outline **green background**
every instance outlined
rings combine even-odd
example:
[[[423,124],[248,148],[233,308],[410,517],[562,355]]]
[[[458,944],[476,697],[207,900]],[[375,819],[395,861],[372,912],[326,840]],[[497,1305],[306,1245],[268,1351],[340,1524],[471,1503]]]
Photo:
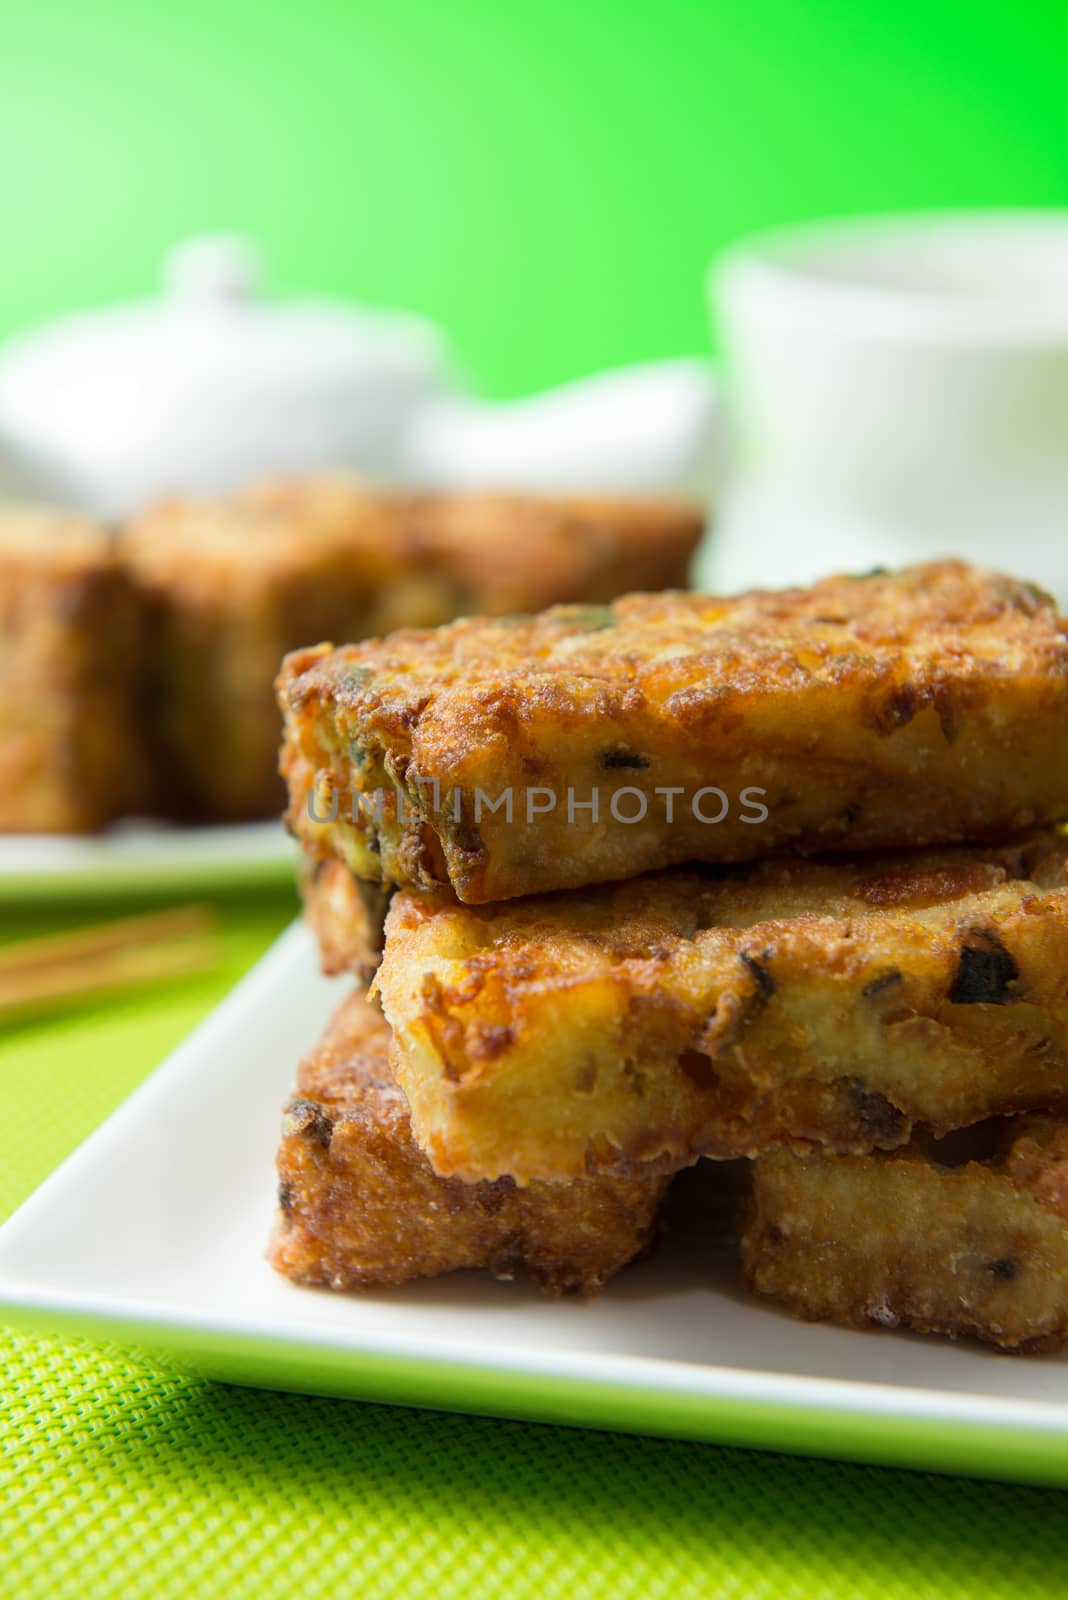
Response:
[[[938,0],[857,5],[764,3],[448,3],[391,6],[189,1],[168,9],[124,0],[0,0],[0,334],[68,307],[149,292],[161,250],[185,231],[239,227],[263,238],[280,290],[325,290],[419,308],[445,322],[487,392],[507,395],[612,363],[704,349],[703,269],[724,242],[755,227],[810,216],[893,207],[1068,203],[1068,7],[1028,0],[1007,7]],[[1061,1493],[237,1390],[196,1382],[90,1345],[0,1336],[0,1593],[5,1597],[334,1596],[685,1597],[1055,1596],[1068,1586],[1068,1522]],[[0,1216],[16,1204],[221,996],[293,912],[292,895],[279,892],[224,900],[225,960],[207,977],[24,1024],[0,1037]],[[0,938],[88,921],[126,908],[89,905],[4,915]]]
[[[169,7],[123,0],[0,0],[0,187],[5,223],[0,261],[0,333],[68,306],[148,292],[165,245],[188,230],[240,228],[263,238],[279,289],[333,291],[417,308],[444,321],[486,391],[505,395],[621,361],[698,351],[706,346],[703,269],[724,242],[755,227],[812,216],[887,207],[1068,203],[1068,9],[1062,0],[867,0],[756,0],[433,0],[369,5],[347,0],[187,0]]]

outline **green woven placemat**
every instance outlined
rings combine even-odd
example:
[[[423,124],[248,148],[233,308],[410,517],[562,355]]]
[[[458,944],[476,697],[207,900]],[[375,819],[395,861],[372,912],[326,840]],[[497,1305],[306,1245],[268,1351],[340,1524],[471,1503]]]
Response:
[[[1060,1493],[656,1441],[214,1386],[88,1343],[0,1334],[3,1354],[0,1454],[0,1595],[32,1600],[226,1595],[238,1600],[353,1596],[456,1600],[495,1594],[515,1600],[737,1596],[752,1600],[1004,1596],[1016,1600],[1063,1595],[1068,1587],[1068,1500]],[[225,960],[218,973],[9,1030],[0,1043],[0,1212],[6,1214],[212,1005],[293,913],[288,896],[233,897],[224,902]],[[104,907],[22,915],[8,936],[97,919]]]

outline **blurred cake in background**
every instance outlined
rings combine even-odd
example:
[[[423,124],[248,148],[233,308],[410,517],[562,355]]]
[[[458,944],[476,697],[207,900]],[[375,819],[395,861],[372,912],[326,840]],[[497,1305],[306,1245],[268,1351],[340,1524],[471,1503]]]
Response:
[[[375,492],[350,475],[271,480],[220,499],[162,501],[114,532],[70,514],[11,509],[0,516],[3,614],[0,623],[0,770],[7,776],[0,808],[0,832],[93,831],[122,816],[146,814],[187,822],[237,822],[275,815],[284,794],[276,771],[279,724],[271,686],[284,653],[310,642],[378,637],[400,627],[432,627],[466,614],[524,612],[563,602],[604,602],[631,588],[683,587],[705,519],[695,506],[663,500],[553,499],[504,495],[409,495]]]
[[[145,762],[134,718],[142,643],[140,602],[107,533],[90,521],[70,514],[31,509],[0,510],[0,832],[90,832],[143,805]]]

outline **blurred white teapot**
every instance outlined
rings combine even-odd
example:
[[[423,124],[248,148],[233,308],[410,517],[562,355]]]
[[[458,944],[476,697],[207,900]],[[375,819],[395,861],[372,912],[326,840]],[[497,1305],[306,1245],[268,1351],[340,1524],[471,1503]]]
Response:
[[[443,334],[418,316],[323,300],[269,302],[260,297],[261,263],[256,246],[235,236],[192,239],[174,248],[165,263],[162,298],[70,316],[0,347],[0,497],[57,499],[107,517],[124,515],[160,494],[223,492],[259,475],[347,467],[376,480],[425,486],[690,492],[706,487],[714,447],[716,398],[709,368],[700,361],[667,362],[612,374],[506,406],[486,406],[464,395],[456,382]]]

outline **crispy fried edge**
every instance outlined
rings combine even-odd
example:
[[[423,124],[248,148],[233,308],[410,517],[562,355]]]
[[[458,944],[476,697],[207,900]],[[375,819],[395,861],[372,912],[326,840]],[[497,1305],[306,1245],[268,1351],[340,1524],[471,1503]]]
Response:
[[[403,632],[363,646],[298,652],[285,663],[278,688],[286,726],[283,762],[290,790],[289,824],[316,852],[339,854],[359,875],[425,889],[446,885],[471,904],[631,875],[689,859],[741,860],[783,849],[806,853],[995,838],[1068,812],[1068,739],[1068,634],[1051,601],[1032,586],[949,561],[868,580],[832,578],[807,590],[759,592],[725,601],[687,595],[633,595],[609,607],[561,607],[508,624],[473,618],[432,633]],[[532,826],[476,807],[475,796],[540,789],[585,795],[606,777],[599,763],[619,748],[641,762],[626,778],[647,797],[646,815],[636,825],[606,818],[574,821],[559,804]],[[734,807],[720,826],[703,826],[679,812],[669,825],[659,794],[674,786],[695,794],[712,770]],[[639,629],[625,662],[612,653],[597,667],[596,638],[634,621]],[[542,651],[574,641],[588,649],[547,673]],[[670,627],[645,639],[649,659],[635,663],[644,626],[678,616],[675,653]],[[769,814],[759,825],[743,810],[743,793],[760,794]],[[433,792],[460,796],[460,809],[427,799]],[[700,660],[688,678],[679,665]],[[724,614],[735,630],[717,631]]]
[[[415,1132],[437,1170],[472,1181],[509,1173],[521,1180],[558,1178],[589,1170],[673,1170],[701,1156],[753,1155],[779,1144],[859,1152],[901,1145],[917,1121],[945,1130],[996,1114],[1068,1106],[1068,1007],[1062,977],[1068,965],[1068,890],[1011,875],[1032,872],[1048,884],[1063,884],[1068,845],[1052,832],[997,851],[957,850],[865,859],[840,874],[862,892],[822,916],[797,901],[796,885],[815,875],[839,877],[832,863],[782,863],[755,867],[751,920],[717,927],[714,907],[748,895],[745,883],[692,872],[671,872],[627,884],[476,909],[399,892],[387,918],[386,951],[374,988],[394,1029],[394,1065],[412,1108]],[[794,914],[762,922],[758,914],[788,893],[794,896]],[[974,891],[980,869],[1006,878]]]
[[[379,965],[384,943],[384,924],[392,891],[389,886],[367,882],[355,877],[343,863],[335,860],[313,860],[303,852],[298,871],[298,882],[306,918],[318,945],[324,975],[333,976],[349,972],[363,988],[371,983]]]
[[[780,1150],[753,1163],[752,1199],[739,1237],[742,1272],[753,1291],[777,1299],[802,1319],[830,1321],[854,1328],[903,1326],[919,1332],[975,1338],[1011,1352],[1030,1353],[1061,1348],[1068,1340],[1068,1124],[1023,1119],[978,1129],[996,1143],[990,1158],[948,1169],[918,1143],[891,1155],[802,1158]],[[1013,1300],[1023,1291],[1029,1303],[1022,1310]]]
[[[278,1271],[296,1281],[341,1289],[400,1282],[462,1268],[484,1267],[498,1276],[527,1275],[553,1296],[571,1290],[590,1296],[649,1243],[667,1181],[660,1178],[583,1177],[567,1184],[542,1184],[520,1189],[509,1179],[475,1185],[437,1177],[412,1139],[407,1109],[388,1066],[388,1026],[367,1001],[355,994],[339,1009],[317,1051],[301,1066],[296,1095],[287,1106],[278,1158],[279,1206],[267,1257]]]

